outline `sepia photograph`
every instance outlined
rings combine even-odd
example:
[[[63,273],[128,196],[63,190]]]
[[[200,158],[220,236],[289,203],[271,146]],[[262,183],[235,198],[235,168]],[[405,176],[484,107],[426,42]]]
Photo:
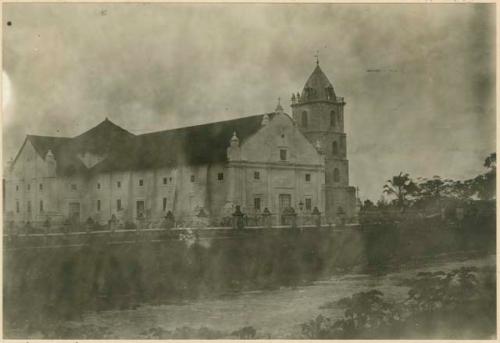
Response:
[[[24,3],[2,3],[2,115],[3,338],[28,340],[257,339],[449,339],[497,339],[496,227],[496,3],[401,4],[350,3]]]

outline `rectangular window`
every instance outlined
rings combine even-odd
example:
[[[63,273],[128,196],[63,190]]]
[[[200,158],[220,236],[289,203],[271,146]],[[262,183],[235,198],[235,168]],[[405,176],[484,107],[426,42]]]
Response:
[[[117,199],[116,204],[117,211],[121,211],[122,209],[121,199]]]
[[[100,200],[97,200],[97,205],[96,203],[97,207],[97,211],[100,211],[101,209],[101,204]]]
[[[143,186],[143,181],[141,178],[139,181],[139,186]]]
[[[163,179],[163,184],[167,184],[167,179],[165,176]]]
[[[312,199],[310,198],[306,198],[305,201],[305,207],[306,211],[311,211],[312,207]]]
[[[192,174],[190,178],[191,182],[194,182],[195,180],[195,176],[193,175]]]
[[[100,183],[97,183],[97,189],[100,189],[101,187]]]
[[[169,182],[172,182],[172,177],[170,177],[169,180]]]
[[[27,189],[29,192],[30,188],[30,184],[27,184]]]
[[[28,201],[27,204],[27,212],[30,213],[31,213],[31,201]]]
[[[224,176],[224,174],[222,173],[218,173],[218,180],[223,180]]]
[[[77,185],[76,184],[72,184],[71,187],[72,190],[77,190]]]
[[[256,171],[254,173],[254,178],[255,180],[259,180],[260,178],[260,172]]]
[[[280,149],[280,160],[282,161],[286,161],[287,159],[287,150],[283,149]]]
[[[260,211],[261,209],[261,198],[254,198],[254,206],[255,210],[256,210]]]
[[[20,211],[19,201],[16,201],[16,213],[19,213]]]
[[[167,205],[167,198],[163,198],[163,211],[166,211]]]
[[[138,201],[136,201],[136,214],[137,218],[144,218],[145,212],[145,202],[142,200]]]
[[[117,188],[121,188],[121,181],[117,181]]]
[[[17,184],[16,186],[16,191],[20,190],[19,189],[19,186]]]
[[[40,200],[40,204],[39,209],[40,207],[40,212],[43,212],[44,211],[43,200]]]
[[[309,174],[305,174],[305,180],[306,182],[310,182],[311,180],[311,175]]]
[[[39,190],[42,191],[43,191],[43,184],[39,184]]]

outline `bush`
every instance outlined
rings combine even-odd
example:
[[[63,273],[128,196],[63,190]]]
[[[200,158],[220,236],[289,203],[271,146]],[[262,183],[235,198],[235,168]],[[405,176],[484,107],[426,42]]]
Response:
[[[442,271],[418,273],[415,278],[409,279],[403,283],[411,287],[405,300],[399,303],[395,303],[384,300],[382,291],[374,290],[357,293],[336,302],[328,302],[320,308],[327,309],[339,306],[345,309],[343,318],[334,321],[321,315],[302,325],[302,335],[309,339],[396,338],[476,338],[492,338],[496,331],[496,284],[494,268],[486,268],[481,271],[474,267],[463,267],[446,273]]]

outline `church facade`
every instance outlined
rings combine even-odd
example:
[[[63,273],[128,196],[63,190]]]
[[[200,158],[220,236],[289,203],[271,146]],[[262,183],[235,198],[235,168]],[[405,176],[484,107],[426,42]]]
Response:
[[[48,217],[53,222],[70,220],[80,222],[88,219],[105,224],[112,216],[124,223],[143,219],[153,223],[161,221],[170,210],[179,222],[204,212],[216,226],[223,218],[230,217],[238,205],[245,214],[257,216],[266,210],[278,215],[290,207],[308,214],[316,208],[332,223],[340,216],[353,219],[356,215],[356,202],[355,189],[349,185],[344,124],[344,99],[336,96],[334,89],[318,64],[301,92],[292,96],[292,115],[287,115],[279,104],[274,112],[201,125],[136,135],[129,132],[106,119],[95,127],[73,138],[28,135],[15,159],[11,163],[5,176],[5,219],[21,223],[46,221]]]

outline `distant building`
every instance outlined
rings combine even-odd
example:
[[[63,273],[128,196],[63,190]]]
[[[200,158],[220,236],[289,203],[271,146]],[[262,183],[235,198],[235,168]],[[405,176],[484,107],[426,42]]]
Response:
[[[356,215],[355,188],[349,186],[344,127],[344,100],[336,96],[332,85],[317,64],[301,94],[292,95],[292,117],[284,113],[280,103],[274,112],[196,126],[135,135],[106,119],[95,127],[74,138],[28,135],[5,176],[6,199],[5,208],[7,217],[19,222],[53,220],[85,221],[89,218],[105,224],[113,215],[123,222],[135,222],[143,218],[151,222],[160,221],[170,210],[178,220],[195,216],[202,211],[215,221],[231,215],[237,204],[245,214],[260,214],[265,208],[278,215],[287,207],[300,208],[307,213],[316,207],[332,222],[340,216],[351,218]]]

